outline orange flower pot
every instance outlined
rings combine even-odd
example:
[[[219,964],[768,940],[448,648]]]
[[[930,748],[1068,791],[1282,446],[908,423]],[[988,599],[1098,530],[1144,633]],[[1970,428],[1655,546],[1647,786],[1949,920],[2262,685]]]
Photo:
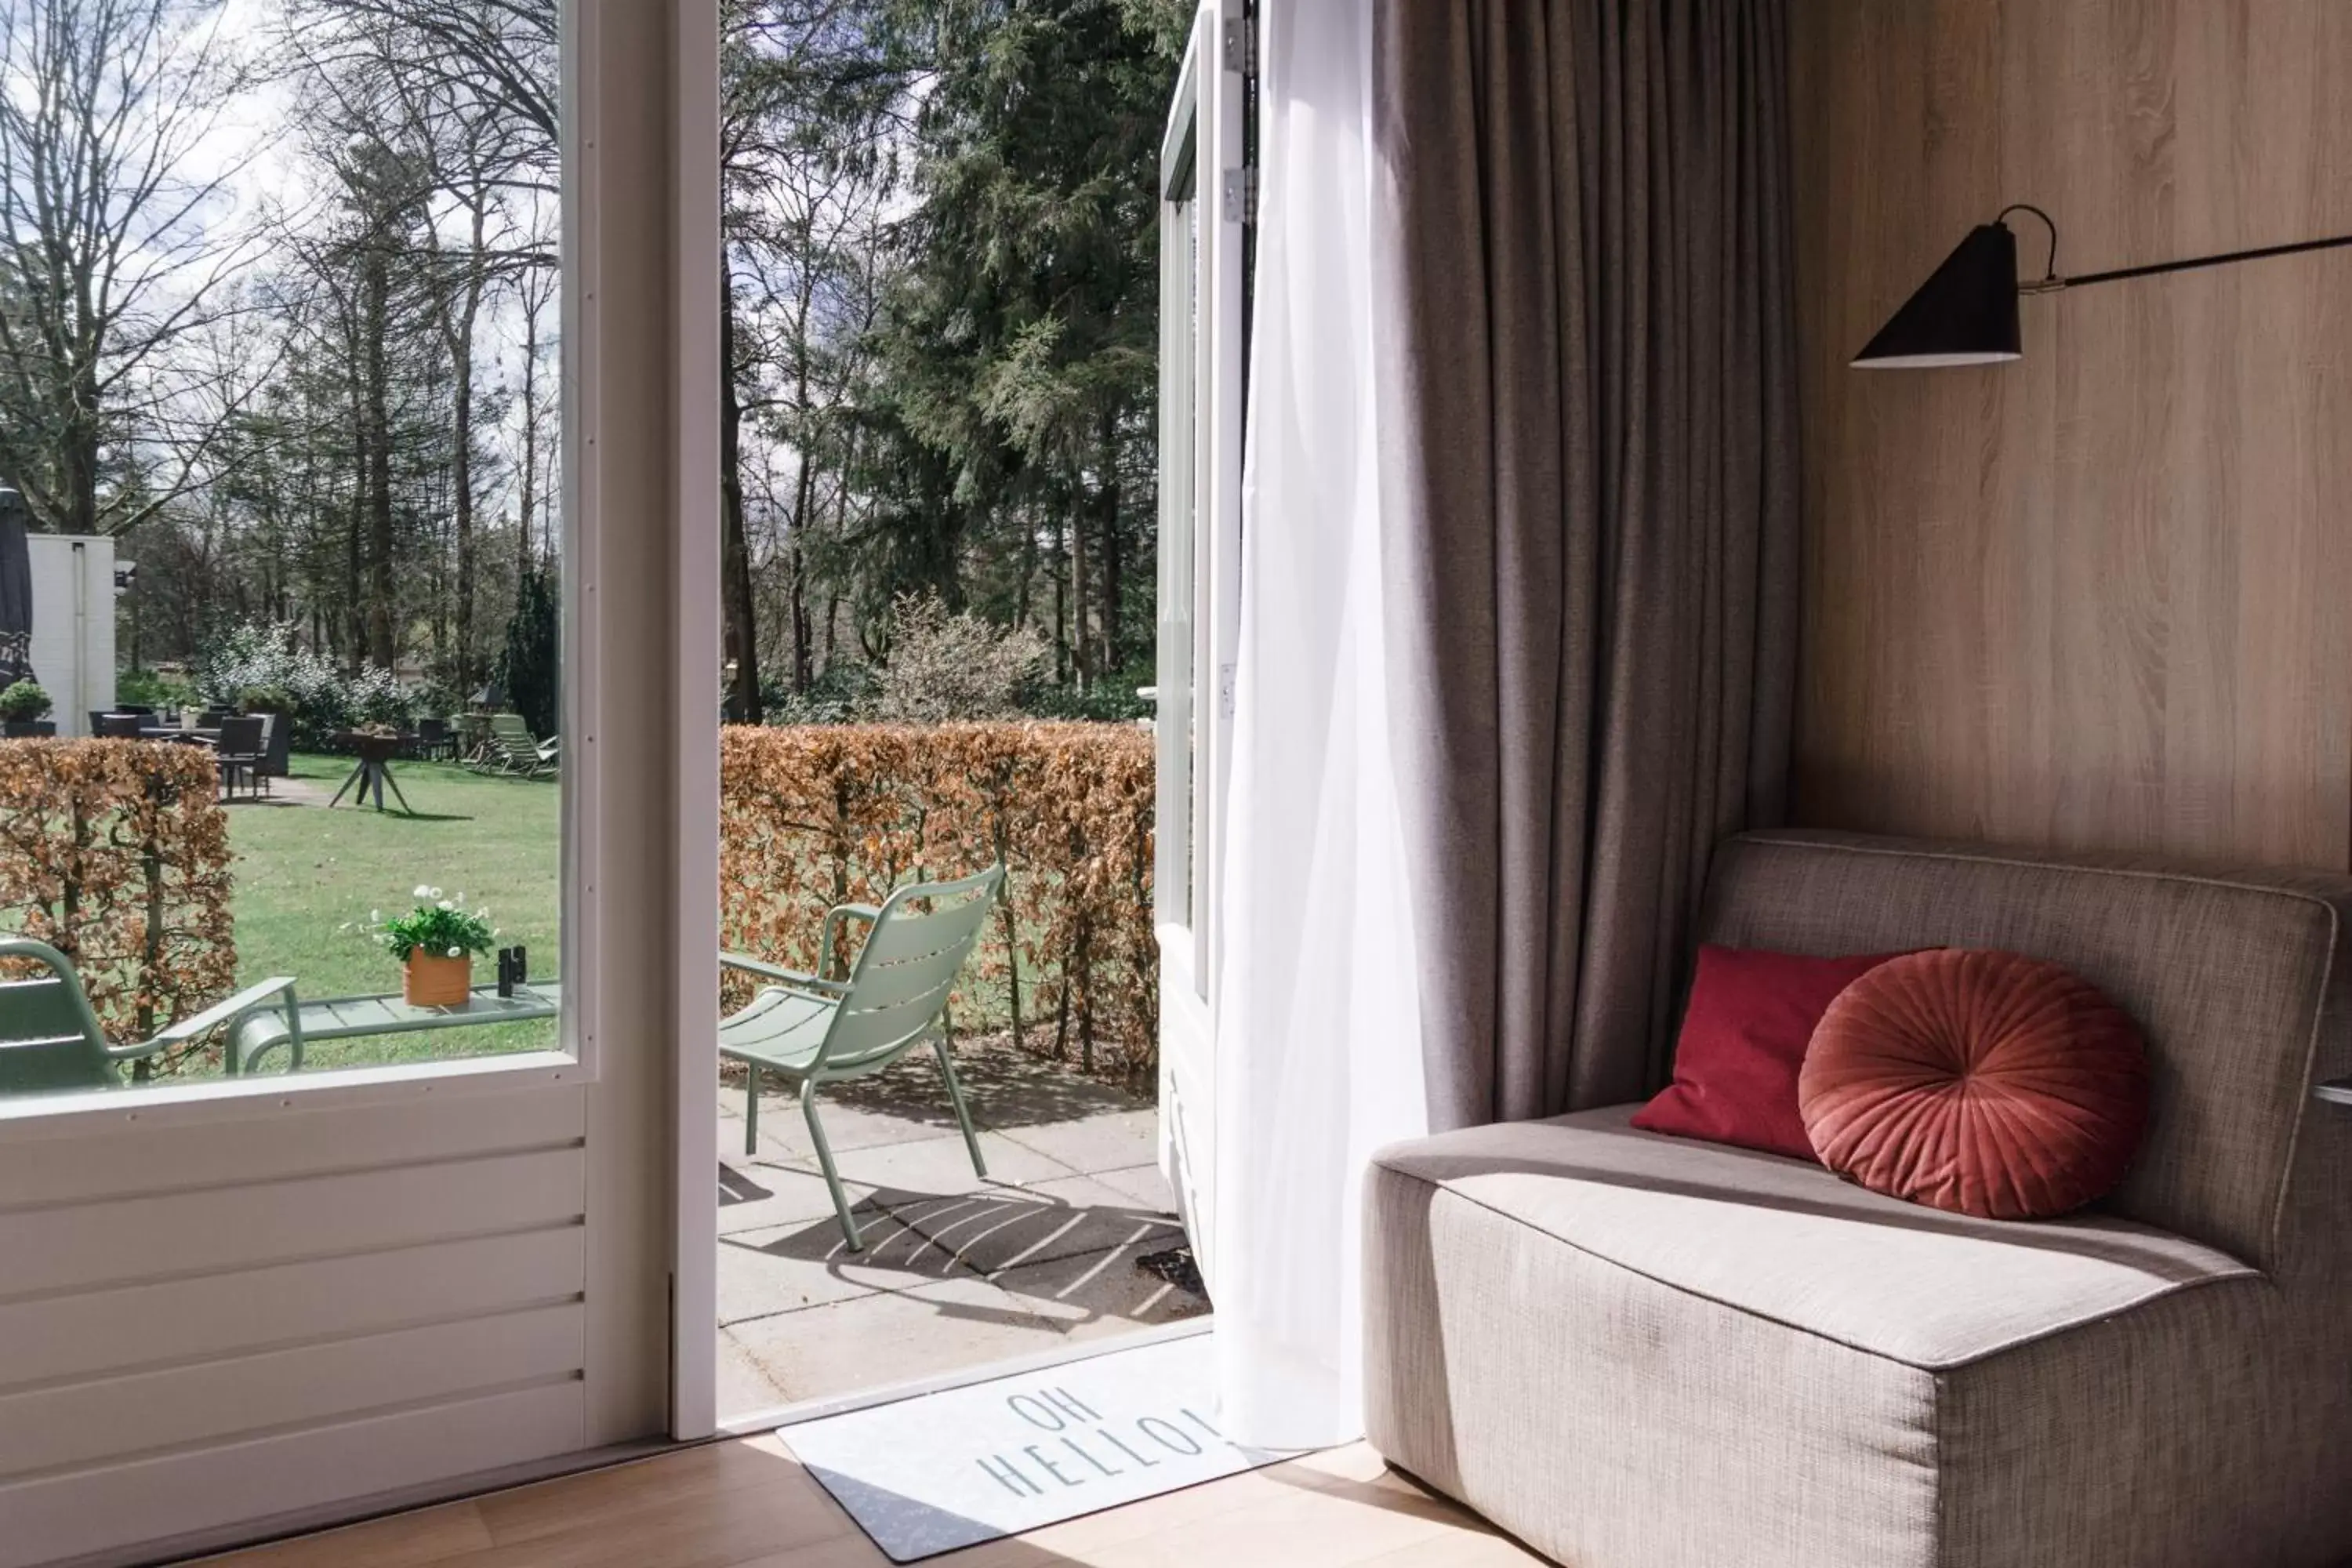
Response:
[[[429,955],[421,950],[413,951],[404,963],[403,997],[408,1005],[417,1006],[452,1006],[465,1004],[469,998],[471,987],[471,954],[455,957]]]

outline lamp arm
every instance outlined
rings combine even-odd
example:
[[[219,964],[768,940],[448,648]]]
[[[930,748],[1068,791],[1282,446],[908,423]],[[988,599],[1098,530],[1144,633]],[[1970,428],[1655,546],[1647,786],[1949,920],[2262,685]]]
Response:
[[[2042,222],[2048,230],[2050,237],[2044,276],[2038,285],[2028,285],[2029,289],[2034,289],[2063,285],[2055,270],[2055,259],[2058,239],[2054,220],[2043,210],[2030,204],[2018,203],[2004,208],[1993,220],[1997,223],[2012,213],[2021,212],[2030,213]]]

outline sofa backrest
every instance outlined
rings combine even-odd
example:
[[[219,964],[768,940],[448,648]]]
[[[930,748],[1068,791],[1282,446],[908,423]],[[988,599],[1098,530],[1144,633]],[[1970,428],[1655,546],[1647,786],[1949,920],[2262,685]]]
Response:
[[[1741,835],[1717,847],[1699,935],[1706,942],[1823,955],[1943,946],[2005,949],[2063,963],[2099,986],[2139,1023],[2150,1049],[2155,1088],[2151,1126],[2134,1169],[2106,1207],[2223,1249],[2260,1268],[2273,1268],[2287,1241],[2289,1181],[2305,1119],[2340,1114],[2314,1101],[2315,1082],[2352,1071],[2342,946],[2352,901],[2352,877],[2288,872],[2210,873],[2128,861],[2064,861],[1979,847],[1821,834]]]

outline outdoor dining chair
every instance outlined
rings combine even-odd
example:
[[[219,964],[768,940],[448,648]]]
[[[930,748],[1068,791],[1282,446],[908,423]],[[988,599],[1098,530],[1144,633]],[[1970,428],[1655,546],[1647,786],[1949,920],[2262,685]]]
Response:
[[[266,723],[261,716],[230,717],[223,721],[215,750],[224,798],[233,800],[239,777],[245,779],[250,796],[257,800],[266,787],[264,732]]]
[[[951,1061],[946,1012],[951,985],[975,946],[1002,886],[1005,870],[1000,866],[958,881],[912,884],[896,889],[880,907],[846,903],[826,913],[820,938],[819,975],[803,974],[741,955],[721,953],[722,964],[768,980],[750,1004],[720,1022],[719,1055],[748,1068],[745,1152],[756,1152],[760,1089],[763,1074],[774,1074],[796,1093],[849,1251],[864,1248],[818,1116],[814,1095],[820,1085],[878,1073],[918,1045],[932,1047],[977,1175],[987,1173],[977,1135]],[[831,981],[837,932],[852,919],[873,926],[845,981]]]
[[[52,1090],[121,1087],[120,1064],[194,1042],[208,1032],[276,998],[282,1001],[289,1029],[299,1037],[300,1025],[293,976],[270,978],[167,1028],[145,1042],[118,1047],[109,1043],[72,963],[56,948],[33,939],[0,938],[0,959],[26,960],[48,971],[29,978],[0,980],[0,1097]]]
[[[128,739],[135,741],[141,738],[142,720],[136,715],[122,713],[105,713],[95,716],[97,722],[94,733],[102,738]]]

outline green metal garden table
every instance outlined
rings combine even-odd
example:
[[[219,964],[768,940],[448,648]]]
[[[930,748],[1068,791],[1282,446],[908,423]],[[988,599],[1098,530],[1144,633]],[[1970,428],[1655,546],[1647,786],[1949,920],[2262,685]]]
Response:
[[[499,996],[494,985],[476,988],[466,1003],[447,1007],[420,1007],[408,1005],[397,994],[343,998],[303,1003],[298,1008],[299,1029],[289,1023],[283,1008],[256,1009],[235,1022],[229,1029],[226,1068],[232,1076],[253,1072],[260,1058],[276,1048],[287,1048],[289,1072],[300,1070],[307,1044],[320,1041],[521,1022],[556,1016],[560,1005],[560,984],[553,980],[516,985],[513,996]]]

